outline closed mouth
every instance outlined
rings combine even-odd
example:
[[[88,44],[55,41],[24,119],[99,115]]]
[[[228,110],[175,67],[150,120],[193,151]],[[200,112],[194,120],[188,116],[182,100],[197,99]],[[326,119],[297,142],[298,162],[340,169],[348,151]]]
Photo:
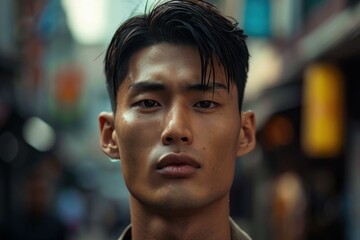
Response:
[[[160,159],[160,160],[156,167],[157,171],[162,175],[166,177],[175,178],[184,178],[189,177],[196,173],[201,167],[199,163],[191,157],[185,154],[179,154],[171,153]]]
[[[188,165],[194,168],[200,168],[200,164],[191,157],[186,155],[187,154],[179,154],[171,153],[160,159],[159,163],[157,165],[157,169],[161,169],[171,165],[174,166]]]

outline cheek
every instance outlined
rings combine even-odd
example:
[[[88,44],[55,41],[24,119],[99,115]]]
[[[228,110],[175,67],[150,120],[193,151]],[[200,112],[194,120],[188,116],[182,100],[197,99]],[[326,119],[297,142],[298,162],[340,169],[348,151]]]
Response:
[[[136,173],[141,169],[139,166],[145,166],[148,162],[149,153],[152,148],[158,141],[159,137],[157,132],[156,121],[146,121],[140,116],[135,113],[131,112],[124,113],[119,118],[117,129],[118,142],[124,177],[129,174]]]
[[[208,180],[213,181],[213,185],[221,186],[221,189],[226,189],[230,187],[232,183],[235,168],[235,164],[239,140],[240,124],[240,120],[234,116],[233,118],[223,119],[225,118],[218,119],[216,123],[210,123],[209,125],[205,126],[203,121],[203,128],[202,132],[207,134],[203,136],[201,148],[206,159],[211,159],[210,164],[211,164],[210,168],[211,174],[208,176],[212,176],[212,178]]]
[[[214,154],[222,156],[226,158],[235,158],[237,154],[237,149],[239,144],[240,128],[240,118],[233,114],[219,114],[218,116],[210,121],[202,119],[197,123],[198,131],[196,135],[202,139],[201,142],[204,143],[202,150],[207,151],[215,152]]]
[[[222,176],[218,179],[223,179],[226,181],[228,175],[228,179],[232,179],[232,177],[235,166],[237,147],[236,148],[237,135],[234,134],[234,131],[223,131],[223,133],[220,137],[219,134],[210,137],[209,139],[212,139],[213,143],[212,146],[212,150],[207,151],[207,157],[212,159],[212,163],[214,175],[212,176]]]

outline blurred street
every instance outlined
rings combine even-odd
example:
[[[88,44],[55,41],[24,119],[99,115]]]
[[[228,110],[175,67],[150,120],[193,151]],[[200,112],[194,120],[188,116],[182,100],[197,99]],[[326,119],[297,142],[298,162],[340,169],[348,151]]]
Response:
[[[251,56],[248,82],[245,94],[244,111],[251,110],[255,112],[257,125],[257,147],[252,153],[238,160],[235,179],[231,195],[231,216],[256,240],[360,240],[360,112],[360,3],[356,0],[211,0],[227,15],[236,19],[249,37],[248,44]],[[106,90],[103,62],[106,49],[115,30],[127,17],[142,13],[153,4],[153,0],[112,0],[0,0],[0,239],[65,239],[76,240],[117,239],[129,222],[128,192],[122,179],[120,163],[109,159],[100,151],[97,115],[102,111],[112,111]]]

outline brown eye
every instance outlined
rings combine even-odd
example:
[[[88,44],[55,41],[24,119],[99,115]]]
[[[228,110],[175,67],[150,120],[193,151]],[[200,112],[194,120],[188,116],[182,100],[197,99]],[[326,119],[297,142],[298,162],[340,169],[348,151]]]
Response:
[[[138,103],[139,106],[143,108],[151,108],[160,106],[161,105],[157,102],[153,100],[150,100],[146,99],[148,100],[143,100]]]
[[[203,100],[205,101],[201,101],[196,104],[195,103],[195,107],[202,108],[212,108],[216,106],[217,105],[213,102],[208,100]]]

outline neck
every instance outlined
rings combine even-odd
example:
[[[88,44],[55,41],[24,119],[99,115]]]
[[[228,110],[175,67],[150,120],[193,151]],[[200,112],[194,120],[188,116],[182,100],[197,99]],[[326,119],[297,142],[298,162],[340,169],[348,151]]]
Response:
[[[199,239],[206,239],[210,240],[215,239],[230,239],[230,232],[229,211],[228,196],[214,203],[212,203],[200,209],[164,210],[157,210],[143,204],[134,198],[130,196],[131,210],[132,234],[132,240],[148,239],[146,240],[165,240],[172,239],[176,240]]]

